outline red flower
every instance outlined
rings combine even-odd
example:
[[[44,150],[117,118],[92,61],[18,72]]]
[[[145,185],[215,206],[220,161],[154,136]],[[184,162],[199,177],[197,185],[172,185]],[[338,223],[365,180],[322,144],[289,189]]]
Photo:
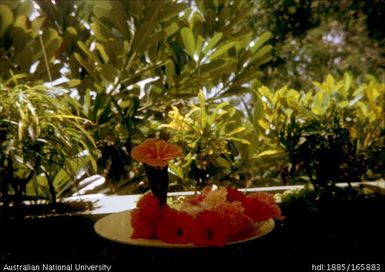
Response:
[[[245,197],[246,196],[242,192],[235,188],[230,187],[226,187],[227,191],[227,200],[231,202],[236,201],[242,201]]]
[[[237,201],[232,202],[226,202],[219,206],[217,210],[220,215],[227,220],[229,227],[229,231],[228,240],[233,241],[241,239],[250,236],[254,231],[253,222],[249,217],[244,214],[244,209],[241,202]]]
[[[152,223],[157,222],[160,216],[160,211],[161,209],[159,203],[160,205],[160,200],[155,196],[151,193],[147,193],[141,197],[137,204],[137,209],[139,209],[139,214],[142,219]]]
[[[228,223],[226,219],[220,216],[218,212],[206,210],[201,213],[194,221],[194,225],[192,227],[192,236],[191,238],[193,243],[198,246],[225,246],[229,232]]]
[[[155,237],[155,227],[160,217],[161,209],[159,203],[159,199],[151,193],[147,193],[141,197],[137,204],[136,208],[131,212],[131,225],[133,229],[133,233],[131,237],[136,238],[150,239]]]
[[[157,225],[156,230],[156,234],[158,239],[164,242],[169,243],[186,243],[190,242],[190,235],[191,227],[194,219],[190,216],[186,214],[171,208],[162,209],[161,218]]]
[[[251,218],[254,221],[258,222],[265,221],[273,217],[279,220],[283,219],[280,208],[276,204],[273,195],[267,193],[261,192],[256,192],[245,197],[242,202],[243,206],[245,209],[245,214]]]
[[[180,146],[168,143],[163,140],[160,140],[152,138],[145,141],[140,145],[133,148],[131,152],[131,156],[135,159],[150,166],[163,168],[167,165],[169,160],[175,158],[179,157],[183,157],[182,150]]]
[[[145,220],[142,219],[140,215],[140,210],[136,208],[131,213],[131,225],[133,229],[133,234],[132,232],[131,238],[136,239],[140,238],[145,239],[151,239],[155,237],[155,233],[153,224]]]

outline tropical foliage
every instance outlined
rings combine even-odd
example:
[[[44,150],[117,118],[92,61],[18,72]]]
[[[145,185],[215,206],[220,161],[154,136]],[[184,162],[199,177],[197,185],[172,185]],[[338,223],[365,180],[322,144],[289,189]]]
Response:
[[[73,193],[72,185],[82,175],[88,175],[95,171],[106,178],[105,193],[131,193],[143,190],[144,169],[129,156],[133,147],[148,138],[160,138],[180,144],[186,157],[170,165],[173,189],[178,190],[189,189],[215,182],[230,182],[241,187],[276,182],[312,181],[315,186],[338,181],[382,177],[384,173],[384,84],[379,80],[383,74],[383,38],[380,27],[374,32],[369,32],[370,16],[377,13],[366,5],[356,6],[348,0],[328,6],[325,1],[277,1],[271,6],[268,1],[200,0],[190,1],[157,0],[135,1],[87,1],[73,0],[63,1],[38,0],[34,1],[0,1],[0,62],[1,102],[0,106],[1,174],[2,197],[25,194],[53,199]],[[344,2],[361,19],[352,21],[348,15],[336,20],[330,19],[343,10]]]
[[[177,107],[173,106],[169,113],[170,123],[159,126],[166,128],[172,142],[179,143],[184,149],[186,154],[183,162],[178,164],[171,165],[173,171],[182,183],[191,184],[202,188],[209,183],[217,183],[221,180],[229,180],[242,166],[248,159],[248,153],[241,151],[245,150],[242,146],[251,144],[247,138],[247,128],[239,125],[242,123],[243,116],[236,108],[231,106],[228,102],[223,102],[219,104],[211,103],[209,107],[201,90],[198,95],[199,99],[199,106],[193,104],[186,114],[181,114]]]
[[[279,149],[264,151],[266,155],[284,152],[287,156],[289,164],[285,167],[283,172],[284,178],[290,178],[296,180],[300,177],[307,176],[307,180],[312,182],[315,187],[325,186],[330,182],[344,181],[349,182],[382,177],[384,173],[385,151],[385,120],[384,116],[385,85],[370,77],[364,82],[357,84],[348,73],[342,80],[336,80],[330,74],[324,82],[314,82],[314,87],[306,92],[284,87],[274,92],[266,87],[259,88],[257,92],[264,109],[264,116],[259,119],[257,123],[262,132],[264,141],[271,142]]]
[[[84,126],[88,121],[72,114],[69,110],[64,96],[59,94],[60,90],[50,89],[43,86],[30,86],[22,84],[15,85],[11,82],[0,84],[1,89],[0,96],[1,103],[0,110],[0,147],[1,193],[7,203],[9,193],[15,197],[16,203],[21,202],[23,194],[34,196],[44,196],[56,203],[56,197],[64,194],[78,177],[93,173],[96,169],[96,163],[92,156],[95,152],[95,144],[90,134],[85,130]],[[17,77],[11,78],[16,81]]]

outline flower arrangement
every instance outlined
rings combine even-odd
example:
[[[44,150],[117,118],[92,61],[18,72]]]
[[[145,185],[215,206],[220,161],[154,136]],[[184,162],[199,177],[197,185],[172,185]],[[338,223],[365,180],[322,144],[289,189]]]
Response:
[[[168,183],[167,174],[167,163],[170,159],[182,156],[181,149],[176,145],[172,145],[162,140],[148,139],[141,145],[134,148],[132,152],[132,157],[144,163],[146,170],[147,177],[150,183],[151,192],[144,194],[138,202],[136,207],[131,213],[131,223],[133,230],[131,238],[136,239],[157,239],[164,242],[176,244],[191,243],[197,246],[223,246],[227,243],[256,235],[257,226],[272,218],[283,220],[280,209],[276,204],[271,194],[260,192],[252,193],[247,195],[235,188],[219,186],[207,186],[200,194],[185,199],[178,209],[167,204],[167,187]]]
[[[137,206],[131,213],[131,224],[133,228],[133,233],[131,238],[158,239],[167,243],[191,243],[197,246],[223,246],[227,243],[240,240],[255,235],[257,230],[256,226],[271,218],[283,219],[280,209],[275,203],[273,196],[267,193],[259,192],[246,195],[240,191],[234,188],[220,186],[215,190],[211,187],[206,187],[201,194],[191,198],[186,198],[178,209],[172,207],[166,204],[159,206],[159,199],[151,193],[147,193],[138,201]]]

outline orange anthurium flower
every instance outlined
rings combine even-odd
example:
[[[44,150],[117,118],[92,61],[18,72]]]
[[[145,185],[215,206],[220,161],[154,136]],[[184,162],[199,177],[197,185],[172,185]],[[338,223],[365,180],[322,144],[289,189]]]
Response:
[[[133,148],[131,152],[131,156],[135,159],[150,166],[163,168],[167,165],[169,160],[175,158],[179,157],[183,157],[182,150],[180,146],[174,144],[170,144],[163,140],[160,140],[152,138],[146,140],[140,145]]]

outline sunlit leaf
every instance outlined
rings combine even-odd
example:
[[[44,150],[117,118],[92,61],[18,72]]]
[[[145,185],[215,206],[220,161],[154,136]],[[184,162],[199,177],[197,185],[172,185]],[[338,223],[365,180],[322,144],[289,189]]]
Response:
[[[187,51],[191,58],[194,58],[195,50],[195,39],[191,29],[185,27],[181,29],[181,35],[183,43]]]

